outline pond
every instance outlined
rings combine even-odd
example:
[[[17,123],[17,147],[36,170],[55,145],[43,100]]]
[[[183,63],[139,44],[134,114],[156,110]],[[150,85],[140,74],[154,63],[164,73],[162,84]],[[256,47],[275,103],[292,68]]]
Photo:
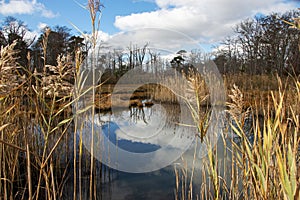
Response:
[[[180,105],[176,104],[161,104],[157,103],[150,107],[132,107],[129,109],[119,109],[109,113],[98,113],[93,117],[89,116],[85,123],[86,128],[82,131],[84,147],[88,150],[91,148],[91,136],[92,124],[94,124],[94,155],[96,159],[96,169],[102,173],[96,173],[96,197],[100,199],[175,199],[175,195],[182,195],[181,188],[176,187],[176,176],[179,182],[188,182],[180,179],[189,179],[193,170],[193,193],[199,194],[203,170],[202,158],[206,156],[206,148],[197,136],[198,130],[192,126],[192,116],[183,116],[185,113]],[[80,180],[84,186],[81,192],[83,199],[88,199],[89,183],[89,173]],[[73,186],[72,180],[66,186],[65,198],[72,196]],[[224,153],[224,145],[222,140],[212,137],[215,141],[214,144],[218,143],[218,150]],[[213,114],[210,108],[203,108],[203,116],[207,113]],[[230,157],[225,158],[220,153],[220,160],[226,160]],[[222,131],[223,127],[218,127],[217,131]],[[212,123],[213,126],[220,126],[220,124]],[[188,172],[184,177],[182,176],[184,171]],[[79,189],[77,195],[80,195]]]

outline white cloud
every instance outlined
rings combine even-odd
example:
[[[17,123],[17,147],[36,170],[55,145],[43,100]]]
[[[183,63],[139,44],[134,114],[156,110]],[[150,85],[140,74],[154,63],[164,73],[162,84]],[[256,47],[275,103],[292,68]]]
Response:
[[[37,26],[38,31],[40,31],[44,30],[44,27],[45,29],[48,25],[46,23],[40,22]]]
[[[37,39],[39,32],[37,31],[27,31],[24,38],[25,40],[31,43],[32,41]]]
[[[97,36],[100,42],[106,41],[110,39],[112,37],[107,33],[102,31],[98,31],[97,34]]]
[[[58,15],[54,13],[46,8],[44,4],[37,2],[37,0],[11,0],[7,2],[5,0],[1,0],[3,1],[0,1],[0,14],[5,15],[24,14],[29,14],[38,13],[42,16],[48,18],[52,18],[57,16]]]
[[[274,12],[283,12],[297,8],[297,4],[295,1],[277,0],[226,0],[228,1],[220,0],[154,0],[159,9],[155,11],[149,12],[136,13],[125,16],[116,16],[114,25],[122,31],[129,31],[142,28],[152,27],[172,30],[175,32],[181,32],[189,36],[202,43],[213,43],[221,40],[232,33],[233,26],[245,19],[253,16],[258,13],[267,14]],[[165,35],[160,35],[156,36],[161,38],[156,41],[164,42],[162,41],[166,39]],[[171,42],[173,35],[171,34],[166,38]]]
[[[100,46],[111,38],[112,36],[107,33],[100,30],[96,32],[97,42],[97,46],[101,45]],[[80,36],[84,37],[87,40],[91,42],[92,42],[92,34],[85,34]]]

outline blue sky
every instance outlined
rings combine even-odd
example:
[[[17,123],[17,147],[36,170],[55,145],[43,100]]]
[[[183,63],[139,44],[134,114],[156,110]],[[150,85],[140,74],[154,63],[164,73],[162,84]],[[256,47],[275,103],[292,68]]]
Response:
[[[44,19],[45,23],[53,25],[57,24],[69,26],[71,28],[73,27],[69,23],[69,21],[75,24],[82,30],[87,31],[91,30],[90,20],[88,11],[82,8],[81,6],[87,6],[87,0],[79,0],[75,1],[71,0],[41,0],[40,2],[42,3],[53,12],[59,16],[51,19]],[[105,0],[101,2],[106,6],[104,7],[101,22],[101,27],[100,29],[104,32],[111,34],[117,33],[119,31],[114,25],[115,17],[118,15],[125,16],[134,13],[149,11],[156,9],[156,4],[152,3],[140,1],[141,2],[136,2],[129,0]]]
[[[192,38],[203,45],[208,46],[218,43],[232,33],[233,26],[242,20],[253,16],[258,13],[267,14],[274,12],[283,12],[300,7],[299,1],[295,0],[194,0],[102,0],[104,7],[101,23],[101,34],[102,40],[106,40],[121,32],[130,31],[140,29],[140,32],[134,32],[134,38],[142,39],[145,35],[145,28],[158,28],[170,31],[163,34],[155,34],[157,44],[167,39],[174,44],[178,39],[178,32]],[[73,29],[73,35],[79,33],[71,26],[70,21],[83,31],[90,32],[91,28],[88,11],[82,8],[79,4],[86,6],[88,0],[0,0],[0,22],[7,16],[13,16],[25,22],[31,30],[30,36],[40,33],[40,28],[46,25],[52,27],[56,25],[65,26]],[[122,42],[122,39],[117,40]]]
[[[82,8],[81,6],[87,6],[87,0],[40,0],[36,1],[32,0],[14,0],[21,5],[25,2],[33,7],[37,4],[43,5],[43,10],[36,8],[31,11],[25,6],[22,8],[17,9],[12,5],[9,7],[9,4],[14,1],[6,0],[0,0],[0,19],[2,20],[7,16],[13,16],[27,23],[31,30],[38,30],[38,26],[41,24],[46,24],[52,27],[56,25],[67,26],[73,29],[72,25],[69,23],[72,22],[82,30],[85,31],[90,31],[91,29],[90,20],[88,11]],[[101,23],[101,30],[107,33],[112,34],[116,33],[119,31],[114,25],[115,18],[117,15],[124,16],[134,13],[146,12],[158,9],[158,8],[154,2],[146,1],[118,0],[103,0],[102,2],[104,5],[103,13]],[[7,6],[11,9],[11,11],[7,11]],[[2,6],[6,3],[6,7]],[[48,14],[44,14],[48,12]]]

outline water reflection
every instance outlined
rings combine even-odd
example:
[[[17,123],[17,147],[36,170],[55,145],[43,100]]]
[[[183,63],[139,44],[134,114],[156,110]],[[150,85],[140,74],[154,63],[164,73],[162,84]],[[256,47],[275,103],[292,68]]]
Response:
[[[183,113],[181,107],[176,104],[156,104],[150,108],[145,107],[141,108],[133,107],[129,109],[121,109],[112,113],[98,113],[93,123],[91,123],[92,118],[90,116],[85,124],[86,128],[84,134],[84,143],[89,144],[90,140],[92,124],[94,125],[95,133],[94,143],[95,149],[94,155],[109,167],[114,166],[110,170],[112,179],[108,182],[100,182],[97,194],[103,199],[174,199],[175,178],[174,171],[174,165],[169,165],[174,161],[177,168],[195,168],[194,183],[200,186],[203,179],[201,177],[203,166],[202,159],[197,159],[193,165],[195,146],[200,154],[205,151],[205,147],[201,147],[200,140],[195,140],[197,131],[195,128],[188,128],[179,123]],[[218,151],[224,152],[224,145],[222,140],[218,140]],[[168,159],[177,154],[174,160],[170,163]],[[179,157],[183,154],[185,165]],[[198,194],[199,188],[195,188],[194,192]],[[212,122],[212,127],[220,124]],[[150,173],[140,173],[145,172],[145,168]],[[138,174],[125,172],[139,172]],[[209,111],[204,109],[203,114]],[[191,119],[190,115],[185,118]],[[126,171],[129,167],[131,171]],[[230,159],[221,157],[225,160]],[[219,118],[217,116],[211,119]],[[160,152],[163,148],[164,152]],[[163,169],[160,164],[163,164]],[[152,170],[156,167],[157,170]],[[113,168],[118,170],[111,170]]]
[[[166,146],[170,150],[164,155],[158,155],[146,160],[146,165],[152,162],[161,162],[164,160],[180,147],[179,151],[183,153],[187,145],[191,143],[194,139],[195,132],[192,134],[184,127],[178,124],[180,119],[181,110],[179,105],[175,104],[166,104],[160,105],[156,104],[150,108],[145,107],[143,108],[133,107],[128,110],[122,110],[109,114],[99,114],[98,118],[102,123],[102,133],[114,144],[118,147],[126,151],[138,153],[154,152]],[[113,199],[174,199],[175,178],[173,165],[171,165],[156,171],[149,173],[142,173],[136,174],[121,172],[117,172],[119,177],[110,183],[105,185],[103,191],[103,197]],[[140,164],[136,163],[137,167]],[[109,193],[105,191],[110,191]]]
[[[118,138],[116,133],[119,129],[119,127],[116,123],[112,122],[108,122],[102,126],[102,130],[105,135],[113,144],[122,149],[128,151],[138,153],[143,153],[155,151],[161,147],[158,145],[147,143],[140,142],[136,142],[119,137]]]
[[[88,150],[91,146],[92,127],[94,131],[93,139],[94,143],[93,147],[95,158],[111,168],[126,172],[135,173],[151,172],[160,169],[169,165],[181,156],[188,148],[194,139],[196,129],[193,127],[187,127],[179,125],[181,119],[189,119],[192,117],[187,115],[187,111],[183,112],[183,106],[175,105],[167,105],[157,104],[150,108],[138,108],[144,110],[137,110],[135,107],[130,110],[120,110],[116,111],[111,114],[100,114],[95,118],[90,117],[85,123],[83,143]]]

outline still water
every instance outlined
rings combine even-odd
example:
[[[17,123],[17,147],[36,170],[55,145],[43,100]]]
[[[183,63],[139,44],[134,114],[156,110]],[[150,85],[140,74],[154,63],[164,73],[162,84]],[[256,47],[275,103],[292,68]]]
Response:
[[[200,192],[201,178],[203,167],[202,159],[206,156],[206,146],[202,144],[196,135],[198,132],[196,128],[192,126],[193,120],[192,116],[184,111],[178,104],[154,104],[154,106],[140,108],[134,107],[127,109],[114,110],[109,113],[98,113],[94,118],[89,117],[84,133],[83,142],[85,145],[86,149],[90,149],[92,124],[94,124],[94,130],[96,134],[94,137],[94,154],[96,158],[96,191],[95,196],[99,199],[111,199],[115,200],[122,199],[175,199],[176,194],[180,195],[181,191],[176,191],[176,183],[175,168],[179,171],[180,177],[182,171],[186,170],[187,174],[185,177],[189,179],[191,171],[194,170],[193,181],[193,192],[195,197]],[[78,189],[77,195],[81,195],[83,199],[89,199],[89,172],[81,178],[82,186],[80,193]],[[73,192],[72,181],[66,185],[64,198],[67,199],[71,197]],[[212,137],[218,145],[218,149],[224,153],[224,147],[223,142],[216,137]],[[203,116],[210,110],[206,108],[203,111]],[[213,127],[220,126],[220,124],[213,123]],[[216,131],[222,131],[223,127],[219,127]],[[221,156],[221,160],[228,160],[225,158]],[[211,128],[214,132],[217,129]]]

